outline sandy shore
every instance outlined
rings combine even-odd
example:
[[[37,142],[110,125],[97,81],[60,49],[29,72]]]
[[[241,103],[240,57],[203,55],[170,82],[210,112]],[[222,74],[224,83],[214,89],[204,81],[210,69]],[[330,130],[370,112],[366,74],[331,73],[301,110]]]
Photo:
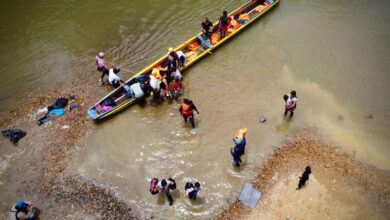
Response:
[[[289,219],[325,219],[387,219],[390,214],[390,173],[379,169],[354,159],[353,155],[349,155],[334,147],[317,140],[309,135],[305,135],[285,144],[270,157],[257,176],[252,182],[263,194],[256,208],[252,210],[237,202],[232,204],[218,215],[217,219]],[[296,190],[299,178],[307,164],[312,167],[312,174],[305,187],[300,190]]]
[[[1,190],[0,203],[0,219],[8,219],[10,209],[14,202],[21,199],[30,201],[42,210],[41,217],[44,219],[134,219],[131,209],[124,203],[116,199],[108,189],[102,188],[78,176],[67,174],[65,171],[73,155],[83,146],[82,142],[94,126],[92,121],[86,117],[86,109],[98,98],[91,88],[97,85],[75,84],[69,89],[60,89],[49,92],[44,96],[39,96],[22,105],[17,109],[1,117],[0,122],[2,130],[6,128],[20,128],[27,131],[27,136],[20,140],[18,145],[15,149],[8,141],[4,140],[0,155],[2,160],[7,162],[7,167],[0,177]],[[36,122],[40,115],[33,115],[38,109],[50,105],[59,97],[67,97],[74,94],[81,106],[61,117],[57,117],[43,126],[39,127]],[[10,152],[18,155],[9,158],[3,156]],[[112,88],[103,87],[107,92]],[[65,124],[68,128],[63,128]]]

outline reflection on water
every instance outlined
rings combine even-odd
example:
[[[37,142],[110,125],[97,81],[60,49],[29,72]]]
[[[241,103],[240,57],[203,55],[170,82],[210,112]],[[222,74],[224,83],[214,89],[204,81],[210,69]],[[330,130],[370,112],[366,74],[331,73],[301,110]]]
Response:
[[[156,105],[136,106],[97,126],[96,131],[88,138],[85,151],[76,158],[70,169],[113,189],[117,196],[130,204],[142,217],[155,216],[164,219],[197,217],[207,219],[221,207],[236,198],[244,182],[255,175],[264,160],[286,137],[294,134],[302,128],[316,128],[323,138],[342,146],[348,152],[356,152],[357,157],[385,169],[390,169],[389,154],[390,104],[388,100],[390,30],[388,26],[390,5],[388,1],[333,1],[293,1],[284,1],[274,10],[227,44],[186,72],[184,76],[185,94],[194,101],[202,114],[196,115],[197,130],[192,132],[189,126],[184,124],[178,112],[178,103]],[[17,104],[12,100],[24,97],[26,93],[23,89],[30,91],[51,86],[50,82],[61,82],[69,79],[98,80],[93,62],[90,58],[99,50],[105,50],[109,61],[124,67],[138,70],[165,53],[166,48],[180,44],[196,32],[202,17],[207,15],[214,21],[222,9],[231,10],[244,3],[240,1],[156,1],[85,1],[78,3],[67,1],[49,3],[41,0],[33,3],[10,1],[2,2],[0,27],[6,34],[0,35],[1,44],[0,75],[0,102],[4,107],[2,111]],[[173,207],[168,206],[163,196],[152,196],[148,189],[151,177],[165,178],[174,177],[179,187],[174,194],[175,203]],[[243,166],[239,169],[232,168],[229,148],[233,146],[232,138],[238,128],[249,128],[247,151],[243,158]],[[283,118],[284,106],[282,96],[293,89],[298,92],[299,104],[292,121]],[[184,197],[184,182],[197,180],[201,182],[203,188],[197,201],[191,202]],[[259,123],[259,116],[267,117],[267,123]],[[340,114],[345,119],[339,120]]]

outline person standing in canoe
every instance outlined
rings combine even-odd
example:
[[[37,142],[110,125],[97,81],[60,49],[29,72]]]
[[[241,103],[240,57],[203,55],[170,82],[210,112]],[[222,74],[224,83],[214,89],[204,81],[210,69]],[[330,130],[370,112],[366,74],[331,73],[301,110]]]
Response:
[[[221,39],[225,37],[227,33],[229,25],[230,25],[230,18],[227,14],[227,11],[223,11],[223,15],[220,17],[219,22],[218,28],[220,32]]]
[[[192,128],[195,128],[194,114],[193,113],[194,109],[199,115],[199,112],[196,107],[192,101],[186,98],[184,98],[182,103],[181,103],[179,111],[183,118],[186,124],[188,120],[189,120],[192,126]]]
[[[203,22],[201,24],[203,34],[205,39],[209,41],[211,44],[211,36],[213,28],[213,25],[211,21],[209,21],[208,17],[205,17]]]
[[[100,80],[103,85],[104,83],[103,79],[105,75],[109,76],[109,71],[106,65],[104,60],[105,54],[103,52],[99,52],[97,56],[96,55],[96,59],[97,71],[98,71],[102,73],[101,78]]]

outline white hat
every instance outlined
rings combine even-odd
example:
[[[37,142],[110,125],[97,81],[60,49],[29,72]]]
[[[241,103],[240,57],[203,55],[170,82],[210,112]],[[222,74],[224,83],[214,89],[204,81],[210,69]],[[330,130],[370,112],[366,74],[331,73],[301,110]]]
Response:
[[[105,54],[103,52],[99,52],[98,55],[99,58],[104,58]]]

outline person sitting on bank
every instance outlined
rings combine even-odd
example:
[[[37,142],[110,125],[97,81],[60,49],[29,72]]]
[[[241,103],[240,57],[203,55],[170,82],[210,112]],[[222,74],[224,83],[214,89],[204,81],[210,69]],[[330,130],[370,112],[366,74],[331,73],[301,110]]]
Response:
[[[121,79],[118,75],[118,74],[120,71],[121,70],[117,67],[114,68],[109,70],[109,74],[108,79],[110,84],[116,88],[120,86],[121,83],[124,83],[123,79],[122,81]]]
[[[34,220],[38,219],[39,215],[39,210],[30,203],[25,201],[17,201],[16,203],[11,210],[12,214],[11,215],[11,219],[20,220]]]
[[[174,179],[170,178],[167,179],[169,180],[163,179],[157,185],[158,190],[164,192],[169,202],[170,207],[172,204],[173,206],[173,198],[170,192],[170,190],[175,190],[176,188],[176,183]]]
[[[193,111],[195,110],[197,113],[198,115],[199,113],[199,112],[196,107],[192,101],[186,98],[184,98],[183,101],[180,106],[179,111],[181,114],[186,124],[188,120],[189,120],[192,126],[192,128],[195,128],[195,123]]]
[[[99,52],[97,56],[96,55],[96,59],[97,71],[98,71],[102,73],[100,81],[103,85],[104,82],[103,79],[106,74],[108,77],[109,71],[106,65],[104,60],[105,54],[103,52]]]
[[[230,17],[228,16],[227,11],[223,11],[223,15],[220,17],[219,21],[218,30],[219,28],[221,38],[224,38],[227,34],[228,28],[230,24]]]
[[[211,38],[213,27],[213,25],[211,21],[209,21],[208,17],[205,17],[202,23],[201,22],[202,32],[203,34],[205,39],[209,41],[211,44]]]
[[[192,182],[187,182],[185,185],[185,195],[190,199],[195,200],[197,198],[197,194],[201,188],[201,184],[199,182],[195,182],[195,184],[190,183]]]

